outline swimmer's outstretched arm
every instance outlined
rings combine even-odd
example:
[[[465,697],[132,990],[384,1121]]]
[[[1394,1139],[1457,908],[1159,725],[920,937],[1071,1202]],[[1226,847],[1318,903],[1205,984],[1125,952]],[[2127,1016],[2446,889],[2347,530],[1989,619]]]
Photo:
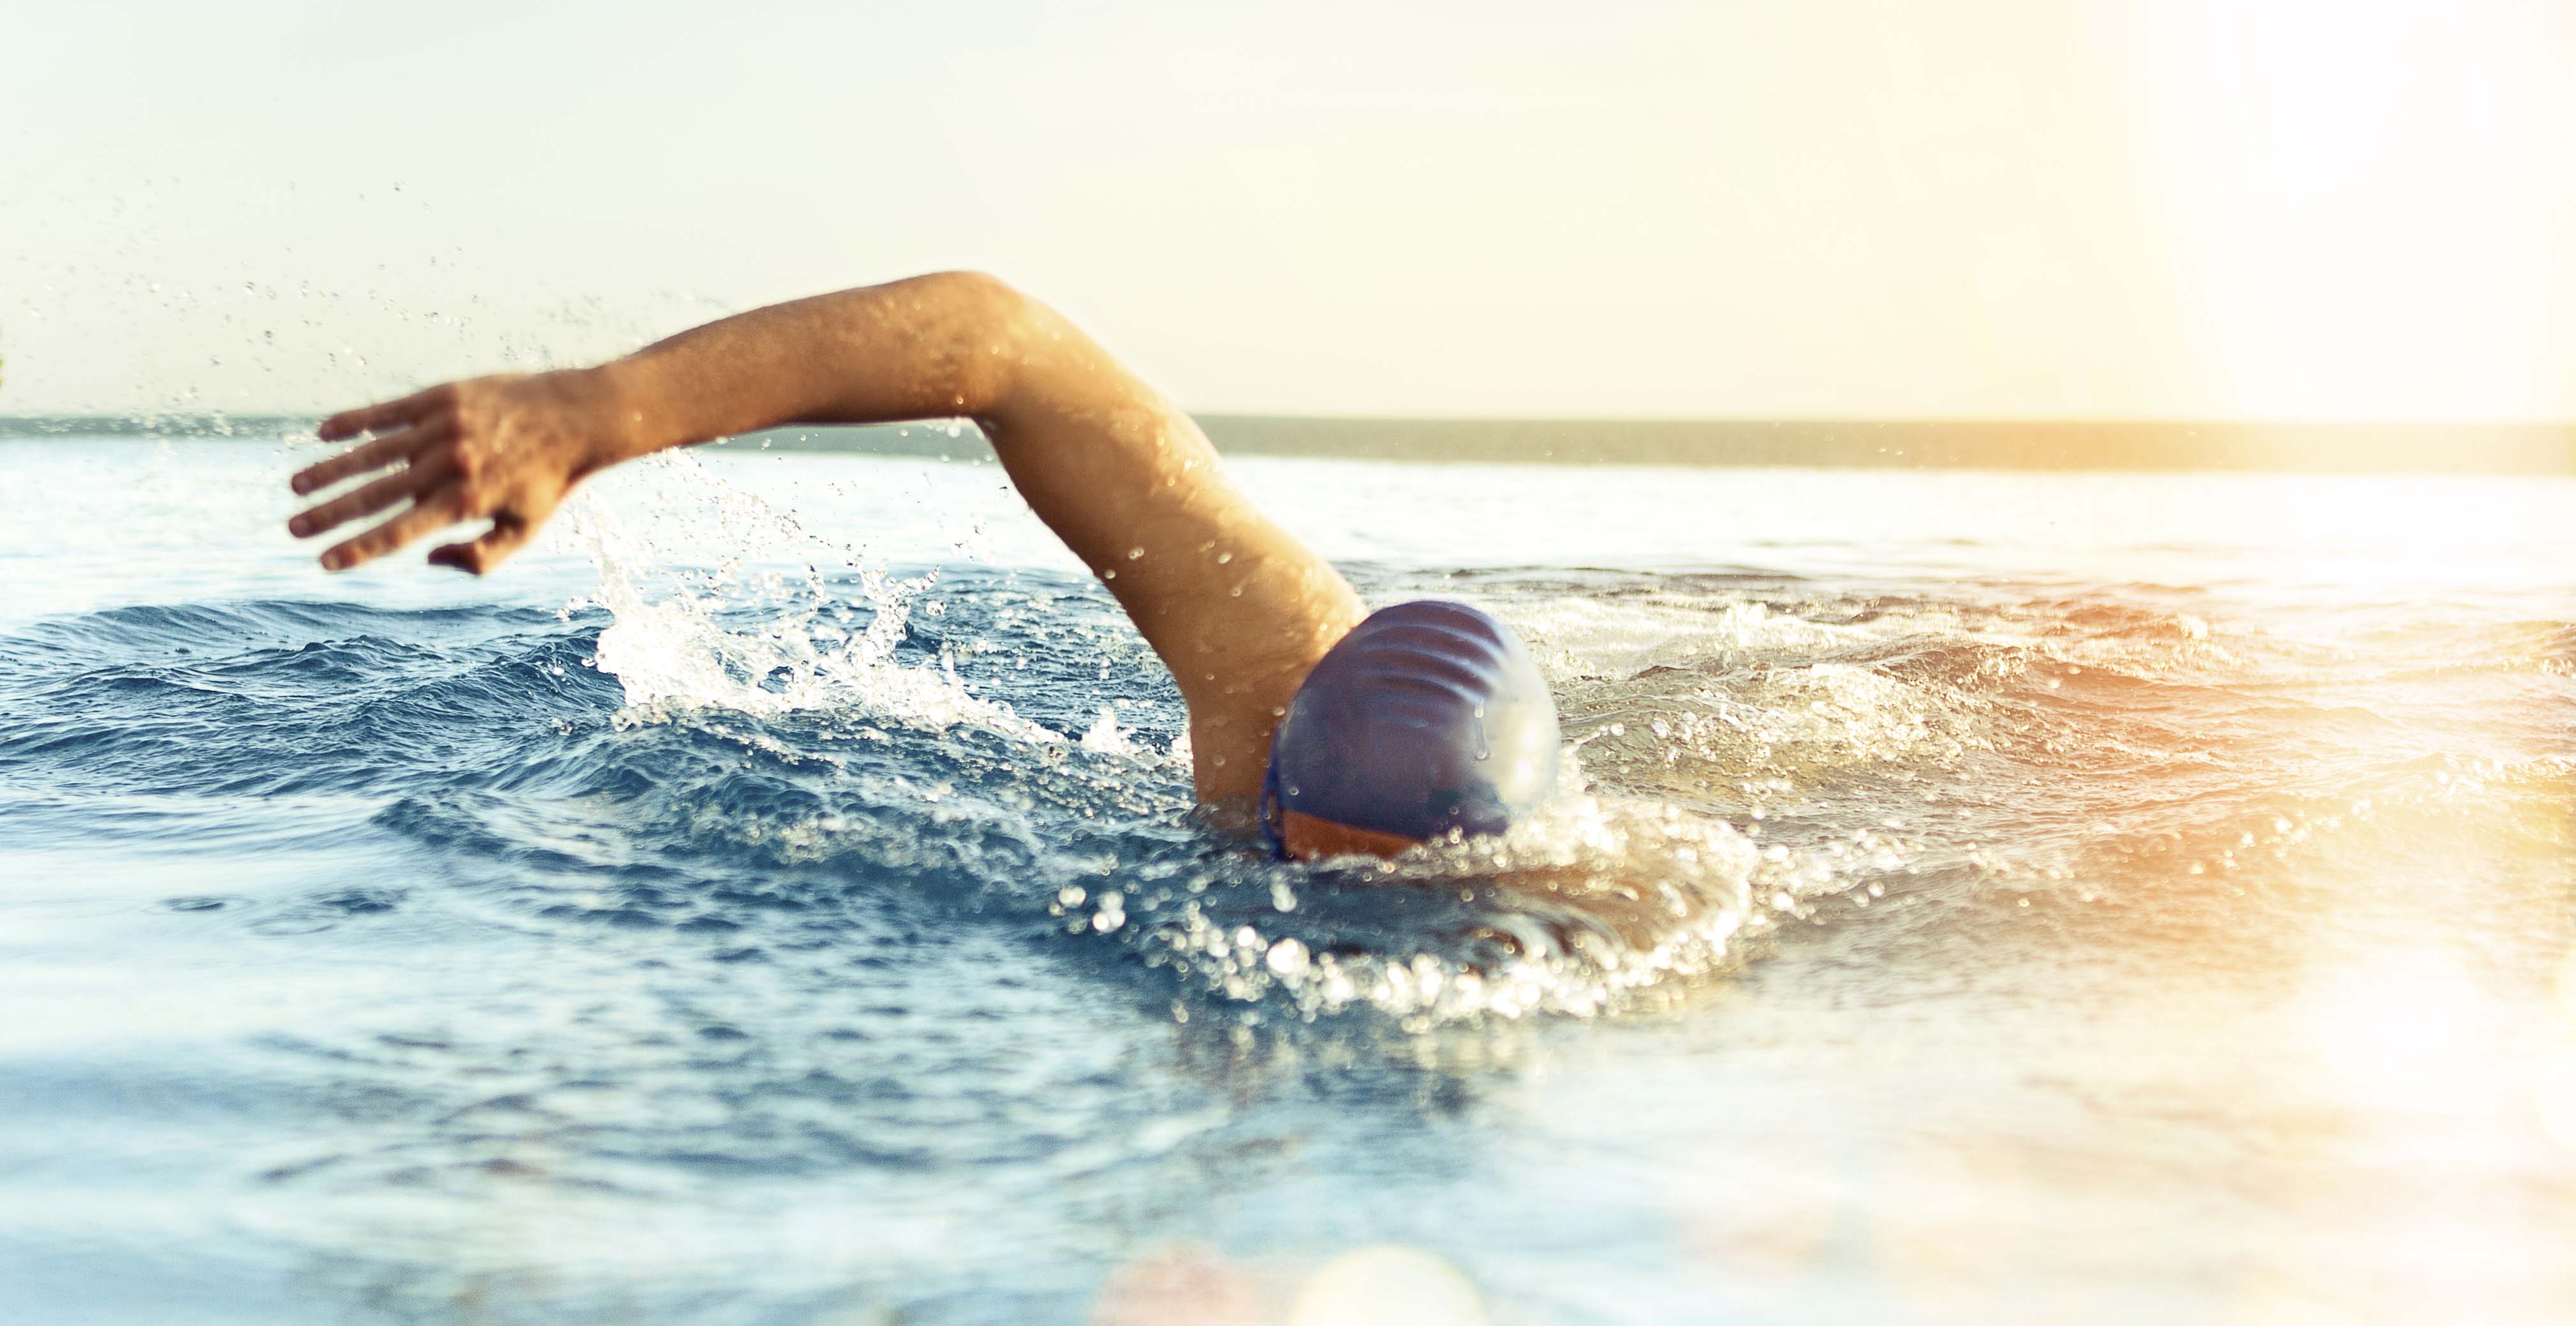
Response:
[[[587,474],[657,450],[787,423],[885,423],[962,416],[975,419],[1030,507],[1104,582],[1175,677],[1189,708],[1197,790],[1203,801],[1258,795],[1273,728],[1307,672],[1363,615],[1356,594],[1335,570],[1254,509],[1225,476],[1197,424],[1053,311],[987,276],[951,272],[781,304],[711,323],[597,368],[463,380],[324,420],[319,435],[330,442],[373,433],[373,439],[292,476],[299,495],[360,474],[383,474],[293,517],[290,532],[307,538],[399,505],[393,516],[327,549],[324,567],[350,569],[460,521],[490,519],[481,536],[434,549],[430,561],[482,574],[516,552]]]

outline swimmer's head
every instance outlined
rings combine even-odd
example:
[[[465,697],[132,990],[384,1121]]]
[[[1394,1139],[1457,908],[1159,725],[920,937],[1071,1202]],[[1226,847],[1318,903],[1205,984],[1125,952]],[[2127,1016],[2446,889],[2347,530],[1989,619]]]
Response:
[[[1355,852],[1390,855],[1432,838],[1500,833],[1546,800],[1555,789],[1560,737],[1554,703],[1529,653],[1508,628],[1478,609],[1446,601],[1416,601],[1379,610],[1351,631],[1308,674],[1277,730],[1261,805],[1262,828],[1276,853],[1301,859]]]

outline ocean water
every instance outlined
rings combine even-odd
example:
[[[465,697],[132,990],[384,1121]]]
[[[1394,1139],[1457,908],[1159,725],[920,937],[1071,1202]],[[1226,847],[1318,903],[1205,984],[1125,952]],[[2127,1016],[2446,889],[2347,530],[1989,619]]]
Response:
[[[1436,593],[1481,603],[1521,628],[1553,676],[1573,749],[1565,809],[1509,840],[1373,866],[1280,866],[1191,816],[1177,696],[1110,602],[1025,514],[967,436],[952,463],[709,449],[604,475],[526,556],[481,582],[399,560],[331,579],[281,533],[299,446],[244,440],[0,439],[0,1320],[38,1322],[1328,1323],[2567,1321],[2576,1306],[2576,479],[1509,467],[1245,458],[1238,477],[1381,602]]]

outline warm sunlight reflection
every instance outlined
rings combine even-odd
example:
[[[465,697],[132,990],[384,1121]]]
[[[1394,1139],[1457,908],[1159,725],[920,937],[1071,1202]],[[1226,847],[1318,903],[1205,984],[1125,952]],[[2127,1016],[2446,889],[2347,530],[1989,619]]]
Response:
[[[1664,1197],[1695,1254],[1724,1267],[1737,1282],[1787,1283],[1812,1273],[1824,1256],[1838,1207],[1850,1199],[1847,1178],[1838,1172],[1833,1158],[1809,1135],[1787,1132],[1730,1137],[1693,1161],[1666,1169]]]
[[[2339,476],[2287,484],[2234,512],[2248,527],[2264,531],[2263,565],[2245,568],[2291,584],[2409,595],[2465,580],[2501,587],[2545,582],[2560,569],[2532,553],[2555,536],[2569,512],[2545,501],[2507,508],[2481,496],[2475,487],[2424,477]]]
[[[2554,985],[2558,1006],[2571,1021],[2576,1021],[2576,948],[2571,948],[2556,969]]]
[[[2010,1273],[2027,1253],[2033,1230],[2032,1188],[2025,1171],[2028,1160],[2010,1138],[1966,1135],[1913,1142],[1887,1157],[1876,1178],[1882,1215],[1873,1225],[1882,1264],[1909,1304],[1940,1321],[1982,1320],[1998,1293],[2008,1292]]]
[[[1288,1317],[1288,1326],[1480,1326],[1487,1320],[1477,1291],[1455,1270],[1436,1256],[1416,1249],[1387,1245],[1353,1251],[1324,1266],[1300,1291]]]
[[[1089,1317],[1090,1326],[1262,1326],[1283,1320],[1287,1326],[1482,1326],[1487,1320],[1479,1293],[1463,1275],[1441,1258],[1419,1249],[1390,1244],[1359,1248],[1324,1263],[1298,1286],[1284,1319],[1274,1313],[1290,1280],[1276,1280],[1276,1268],[1258,1277],[1209,1249],[1193,1244],[1173,1244],[1145,1253],[1121,1265],[1102,1286]]]
[[[2298,1002],[2310,1045],[2341,1096],[2363,1114],[2470,1114],[2489,1108],[2506,1089],[2510,1074],[2506,1011],[2472,981],[2454,957],[2435,949],[2399,949],[2370,954],[2320,974]]]
[[[2576,1046],[2562,1045],[2554,1056],[2544,1063],[2536,1077],[2533,1094],[2535,1114],[2544,1133],[2561,1146],[2576,1150]]]
[[[2534,1110],[2543,1133],[2562,1146],[2576,1150],[2576,948],[2571,948],[2555,969],[2554,1024],[2548,1030],[2550,1042],[2534,1078],[2533,1091]]]
[[[1092,1326],[1262,1326],[1266,1321],[1257,1287],[1248,1275],[1208,1249],[1190,1245],[1173,1245],[1156,1250],[1122,1264],[1103,1285],[1089,1319]]]

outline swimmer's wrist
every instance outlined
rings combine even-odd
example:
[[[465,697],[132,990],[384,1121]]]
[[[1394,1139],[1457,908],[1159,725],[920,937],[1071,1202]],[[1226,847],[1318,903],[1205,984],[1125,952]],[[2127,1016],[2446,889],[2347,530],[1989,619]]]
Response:
[[[576,390],[591,421],[586,431],[595,448],[585,468],[594,470],[700,439],[686,436],[653,388],[649,368],[631,357],[576,371]]]

